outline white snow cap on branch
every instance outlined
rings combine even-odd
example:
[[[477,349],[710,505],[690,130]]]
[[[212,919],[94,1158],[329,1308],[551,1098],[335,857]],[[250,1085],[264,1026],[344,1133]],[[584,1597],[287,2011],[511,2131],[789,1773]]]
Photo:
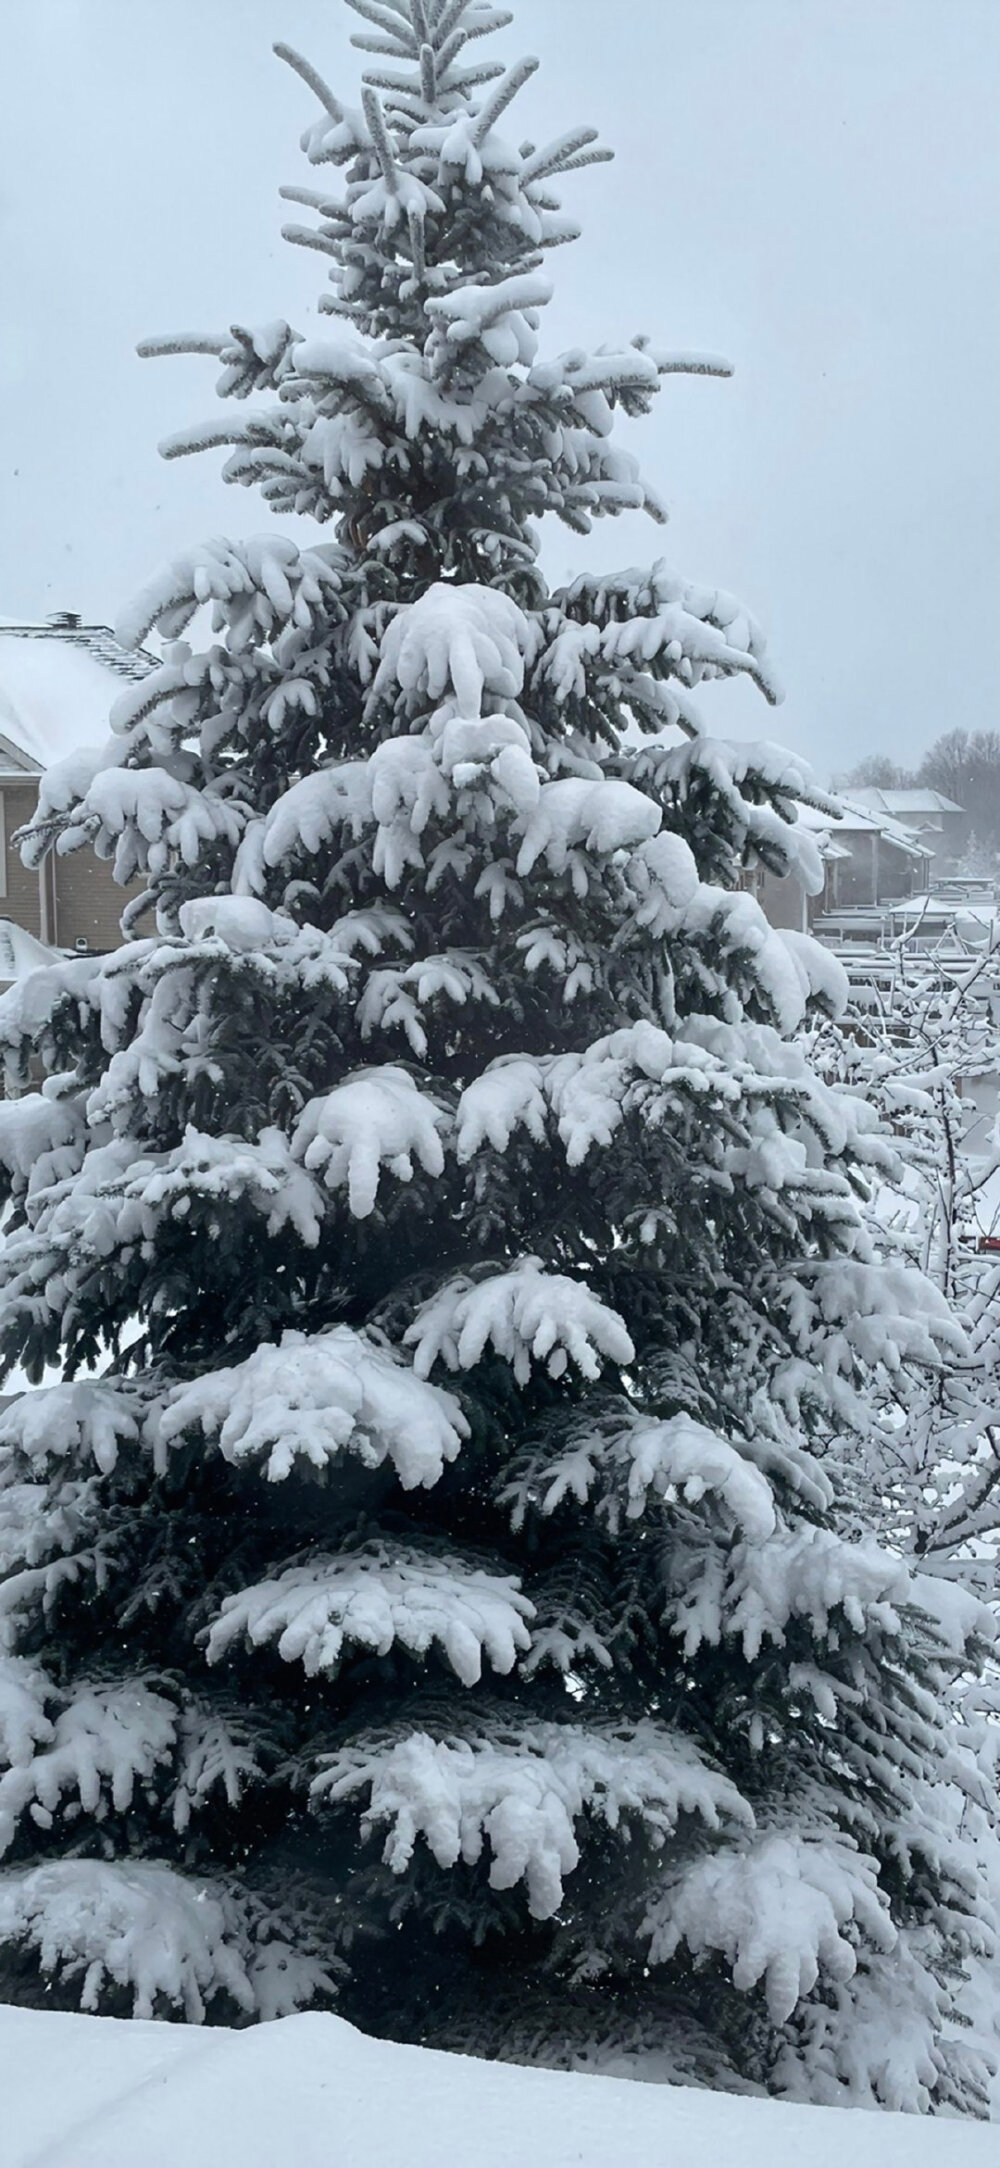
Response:
[[[235,954],[252,955],[273,944],[290,946],[301,939],[301,930],[290,916],[272,911],[261,899],[245,896],[221,895],[190,899],[181,906],[178,916],[185,939],[195,945],[214,937]]]
[[[176,640],[200,607],[211,606],[217,628],[225,623],[231,645],[238,651],[245,641],[275,633],[288,621],[306,631],[334,605],[340,584],[339,551],[323,546],[303,550],[290,538],[272,534],[235,540],[216,538],[183,553],[137,593],[118,621],[117,636],[124,648],[138,647],[154,627],[167,639]]]
[[[530,1509],[549,1517],[568,1500],[585,1507],[593,1501],[598,1515],[616,1537],[624,1520],[642,1518],[653,1502],[687,1506],[713,1501],[749,1545],[766,1544],[779,1526],[773,1478],[822,1509],[831,1503],[831,1489],[818,1463],[797,1448],[779,1447],[762,1437],[727,1439],[685,1413],[661,1420],[641,1417],[624,1401],[588,1417],[585,1407],[569,1435],[528,1454],[500,1498],[509,1507],[515,1532],[523,1528]]]
[[[73,1173],[78,1165],[83,1119],[78,1097],[58,1097],[51,1091],[30,1093],[21,1098],[0,1100],[0,1164],[19,1186],[26,1183],[30,1190],[41,1190]]]
[[[781,1646],[792,1619],[807,1621],[816,1642],[837,1646],[844,1621],[861,1636],[875,1623],[894,1635],[901,1631],[898,1607],[914,1600],[906,1563],[869,1539],[849,1544],[830,1529],[804,1524],[778,1527],[768,1543],[744,1540],[710,1560],[696,1553],[672,1556],[667,1563],[668,1592],[664,1615],[691,1658],[704,1642],[717,1647],[726,1636],[740,1639],[746,1660],[756,1661],[766,1641]]]
[[[269,2018],[288,2014],[335,1986],[328,1970],[285,1942],[254,1939],[250,1910],[225,1888],[155,1861],[110,1862],[91,1858],[71,1858],[0,1874],[0,1939],[9,1944],[34,1946],[43,1975],[81,1980],[80,2003],[83,2010],[97,2010],[108,1985],[132,1992],[132,2017],[149,2019],[162,2016],[165,2004],[196,2025],[204,2021],[207,2003],[221,1992],[246,2014]]]
[[[186,1218],[193,1202],[236,1205],[245,1201],[262,1216],[270,1233],[290,1225],[307,1248],[318,1242],[322,1217],[322,1194],[304,1169],[293,1161],[285,1134],[276,1128],[263,1128],[253,1144],[234,1136],[214,1136],[188,1125],[182,1145],[160,1158],[139,1158],[123,1186],[117,1213],[112,1204],[114,1181],[110,1150],[89,1155],[100,1163],[94,1170],[98,1182],[107,1159],[105,1219],[120,1241],[152,1240],[162,1220]],[[88,1201],[81,1193],[76,1197],[77,1211],[84,1211]],[[71,1199],[67,1199],[67,1223],[72,1222]],[[123,1163],[130,1157],[123,1147],[119,1156]]]
[[[122,1447],[138,1443],[145,1402],[120,1382],[111,1383],[96,1379],[79,1379],[72,1383],[46,1387],[21,1395],[0,1413],[0,1453],[13,1446],[42,1474],[53,1460],[90,1458],[102,1475],[113,1472]]]
[[[367,1790],[362,1830],[365,1835],[383,1823],[390,1825],[383,1856],[393,1873],[403,1874],[422,1835],[439,1867],[478,1862],[487,1843],[493,1855],[489,1880],[494,1889],[508,1889],[525,1879],[531,1916],[542,1921],[555,1915],[562,1901],[564,1879],[581,1860],[574,1825],[585,1815],[615,1830],[628,1815],[642,1822],[655,1845],[663,1844],[683,1814],[697,1815],[714,1831],[727,1822],[752,1826],[753,1813],[734,1785],[704,1762],[692,1742],[649,1721],[613,1728],[526,1722],[518,1735],[513,1720],[500,1736],[436,1739],[423,1732],[347,1747],[332,1755],[312,1786],[313,1798],[335,1803]]]
[[[823,943],[814,937],[791,929],[779,929],[779,937],[801,974],[804,997],[809,1000],[821,999],[833,1018],[839,1018],[847,1007],[850,989],[848,975],[839,958]]]
[[[745,1992],[763,1980],[771,2023],[782,2025],[823,1976],[836,1983],[851,1980],[857,1967],[854,1939],[859,1933],[879,1951],[890,1952],[898,1939],[878,1883],[878,1867],[845,1837],[831,1830],[817,1836],[795,1832],[766,1834],[746,1850],[730,1849],[694,1864],[649,1907],[642,1930],[650,1936],[650,1963],[668,1963],[684,1942],[696,1962],[719,1952],[731,1968],[734,1985]]]
[[[696,1503],[708,1493],[718,1496],[749,1542],[766,1542],[778,1525],[772,1488],[764,1472],[734,1444],[683,1413],[662,1421],[637,1421],[621,1438],[631,1464],[628,1476],[628,1516],[637,1517],[644,1512],[649,1492],[664,1498],[675,1493],[689,1503]]]
[[[595,781],[572,777],[545,784],[540,792],[537,810],[527,824],[515,867],[521,878],[529,874],[540,856],[555,874],[565,871],[574,847],[581,846],[590,853],[609,855],[636,847],[657,835],[662,823],[662,811],[653,800],[628,783],[609,778]]]
[[[310,1100],[297,1121],[292,1142],[293,1154],[331,1190],[346,1187],[350,1211],[355,1218],[366,1218],[374,1211],[383,1167],[405,1183],[413,1179],[414,1159],[433,1177],[444,1173],[444,1151],[440,1135],[449,1122],[446,1112],[420,1090],[407,1071],[391,1066],[356,1072],[324,1097]]]
[[[470,720],[482,714],[484,695],[500,701],[517,698],[523,688],[525,664],[537,652],[540,631],[509,595],[480,585],[436,583],[416,600],[395,614],[382,637],[379,666],[373,684],[373,696],[390,699],[398,688],[413,711],[442,702],[449,694],[455,702],[455,712]]]
[[[594,1381],[601,1373],[601,1357],[625,1365],[634,1358],[634,1347],[620,1315],[601,1302],[584,1283],[546,1271],[540,1259],[528,1256],[508,1270],[473,1282],[462,1275],[447,1283],[421,1307],[405,1335],[405,1342],[415,1348],[414,1369],[426,1378],[439,1358],[453,1371],[473,1369],[489,1346],[510,1365],[519,1384],[528,1383],[533,1361],[544,1364],[551,1378],[563,1377],[571,1361],[584,1377]]]
[[[130,1807],[136,1787],[148,1783],[158,1766],[169,1758],[175,1742],[177,1714],[174,1704],[136,1680],[123,1685],[80,1687],[54,1720],[50,1738],[40,1742],[38,1751],[0,1775],[0,1853],[7,1851],[17,1834],[19,1819],[26,1809],[46,1828],[62,1806],[64,1793],[89,1816],[102,1820],[110,1807],[122,1814]]]
[[[47,1704],[56,1699],[56,1689],[41,1667],[30,1659],[4,1652],[0,1657],[0,1768],[23,1768],[30,1763],[38,1746],[48,1744],[53,1736],[53,1725],[46,1713]]]
[[[508,368],[518,363],[529,368],[537,356],[538,311],[552,299],[552,281],[540,271],[516,273],[492,283],[462,285],[441,296],[430,296],[426,303],[427,314],[439,322],[448,343],[457,347],[478,341],[497,365]]]
[[[673,1038],[660,1028],[645,1021],[605,1036],[580,1052],[547,1057],[513,1053],[496,1058],[480,1076],[473,1078],[460,1095],[455,1116],[455,1146],[459,1163],[469,1162],[487,1141],[498,1152],[505,1152],[515,1131],[522,1128],[538,1143],[545,1141],[547,1118],[554,1117],[570,1168],[581,1165],[594,1145],[609,1147],[627,1112],[641,1109],[649,1118],[655,1099],[649,1085],[730,1099],[734,1097],[731,1073],[693,1042]]]
[[[300,1460],[323,1472],[343,1452],[350,1452],[372,1469],[390,1460],[404,1490],[432,1487],[459,1452],[469,1426],[453,1393],[427,1383],[390,1350],[366,1334],[341,1325],[314,1337],[289,1330],[277,1345],[262,1344],[244,1363],[209,1374],[174,1390],[157,1429],[163,1446],[196,1429],[217,1440],[224,1458],[234,1463],[260,1461],[268,1481],[285,1481]]]
[[[411,1547],[373,1543],[361,1551],[330,1558],[318,1557],[226,1598],[207,1638],[207,1661],[215,1663],[243,1639],[251,1649],[274,1643],[285,1662],[300,1662],[308,1676],[337,1673],[347,1643],[385,1656],[397,1642],[416,1658],[426,1657],[435,1642],[464,1686],[480,1681],[484,1653],[495,1671],[505,1675],[532,1644],[526,1621],[535,1614],[516,1577],[490,1573],[460,1558],[423,1553]]]
[[[93,777],[77,809],[77,821],[87,824],[96,854],[106,858],[119,839],[132,834],[145,848],[123,861],[120,853],[115,867],[120,879],[130,878],[138,862],[153,873],[163,871],[178,857],[185,865],[196,865],[205,847],[221,841],[238,844],[246,816],[216,791],[195,789],[161,768],[130,768],[106,765]],[[54,777],[40,796],[40,811],[53,803]]]

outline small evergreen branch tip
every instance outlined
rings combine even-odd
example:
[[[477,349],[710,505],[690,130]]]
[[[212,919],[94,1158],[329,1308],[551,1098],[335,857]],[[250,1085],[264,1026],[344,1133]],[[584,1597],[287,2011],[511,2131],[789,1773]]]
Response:
[[[536,57],[526,56],[506,72],[486,100],[476,120],[472,133],[472,140],[477,148],[481,147],[488,133],[523,86],[537,70],[540,64]]]
[[[412,57],[409,48],[397,39],[380,38],[369,33],[354,33],[350,41],[354,49],[399,61],[406,61]]]
[[[330,116],[338,125],[342,125],[347,117],[344,108],[312,65],[292,47],[280,40],[272,46],[276,56],[290,66],[313,91]]]
[[[458,72],[448,88],[465,93],[479,86],[502,76],[505,72],[501,62],[485,62]]]
[[[464,44],[469,37],[469,29],[461,23],[464,12],[464,0],[434,0],[434,45],[439,52],[443,52],[451,35],[458,35]]]
[[[409,211],[408,224],[411,250],[414,273],[418,281],[423,281],[426,270],[424,222],[422,215],[415,207]]]
[[[161,458],[169,461],[201,450],[237,444],[245,441],[246,430],[238,425],[223,423],[216,424],[206,423],[174,434],[162,439],[158,447]]]
[[[468,41],[465,32],[459,29],[440,45],[436,53],[436,65],[439,76],[442,80]]]
[[[433,28],[435,41],[440,53],[453,33],[458,33],[464,43],[471,33],[468,27],[461,24],[461,19],[465,11],[465,0],[444,0],[444,4],[437,7]]]
[[[413,49],[411,10],[402,8],[398,10],[377,0],[346,0],[352,11],[396,40],[400,48],[408,53],[412,53]],[[352,37],[352,42],[357,43],[357,39]]]
[[[581,153],[565,162],[559,169],[562,173],[581,170],[594,164],[611,162],[615,154],[610,148],[598,146],[592,151]]]
[[[386,186],[392,194],[397,193],[399,182],[398,170],[380,102],[373,88],[366,86],[362,92],[363,109]]]
[[[187,354],[221,356],[228,342],[222,335],[180,334],[165,334],[146,338],[137,343],[136,352],[140,358],[154,358]]]
[[[322,217],[333,218],[341,215],[341,206],[320,192],[296,185],[282,185],[278,191],[279,197],[284,201],[301,205],[314,210]]]
[[[591,127],[579,127],[529,156],[522,169],[522,182],[529,183],[547,178],[557,173],[570,170],[579,164],[610,161],[614,155],[613,151],[598,144],[598,131]]]
[[[731,379],[735,373],[734,365],[724,357],[710,354],[683,353],[671,354],[654,352],[652,357],[660,375],[682,374],[708,376],[720,379]]]
[[[312,249],[335,259],[339,260],[339,250],[336,244],[315,229],[296,225],[286,225],[281,228],[282,238],[294,245]]]
[[[469,39],[485,36],[510,26],[514,19],[510,12],[501,9],[492,11],[484,18],[478,21],[474,19],[463,26]]]

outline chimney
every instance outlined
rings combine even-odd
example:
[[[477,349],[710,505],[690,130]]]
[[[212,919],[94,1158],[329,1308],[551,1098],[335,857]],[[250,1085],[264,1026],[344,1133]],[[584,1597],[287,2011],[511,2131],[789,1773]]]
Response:
[[[52,630],[75,630],[81,627],[81,617],[78,612],[70,611],[58,611],[47,616],[45,622]]]

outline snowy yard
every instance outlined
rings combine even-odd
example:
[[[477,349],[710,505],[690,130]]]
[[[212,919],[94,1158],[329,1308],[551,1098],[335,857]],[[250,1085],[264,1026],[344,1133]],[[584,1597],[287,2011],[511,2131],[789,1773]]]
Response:
[[[840,2168],[847,2157],[855,2168],[985,2168],[997,2158],[996,2132],[982,2125],[792,2106],[676,2088],[515,2068],[370,2040],[333,2016],[305,2015],[248,2031],[228,2032],[7,2009],[0,2012],[0,2068],[4,2073],[2,2168],[200,2168],[404,2168],[439,2168],[448,2159],[468,2168],[690,2168]]]

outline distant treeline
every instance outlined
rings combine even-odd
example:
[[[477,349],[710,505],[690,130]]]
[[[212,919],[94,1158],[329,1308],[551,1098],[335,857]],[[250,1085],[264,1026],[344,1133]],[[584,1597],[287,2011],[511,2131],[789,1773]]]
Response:
[[[919,786],[933,788],[953,800],[968,813],[977,844],[1000,853],[1000,732],[991,729],[972,732],[958,728],[939,736],[914,769],[905,768],[888,756],[877,753],[867,756],[847,773],[835,777],[835,786],[845,788],[875,787],[888,790]]]

